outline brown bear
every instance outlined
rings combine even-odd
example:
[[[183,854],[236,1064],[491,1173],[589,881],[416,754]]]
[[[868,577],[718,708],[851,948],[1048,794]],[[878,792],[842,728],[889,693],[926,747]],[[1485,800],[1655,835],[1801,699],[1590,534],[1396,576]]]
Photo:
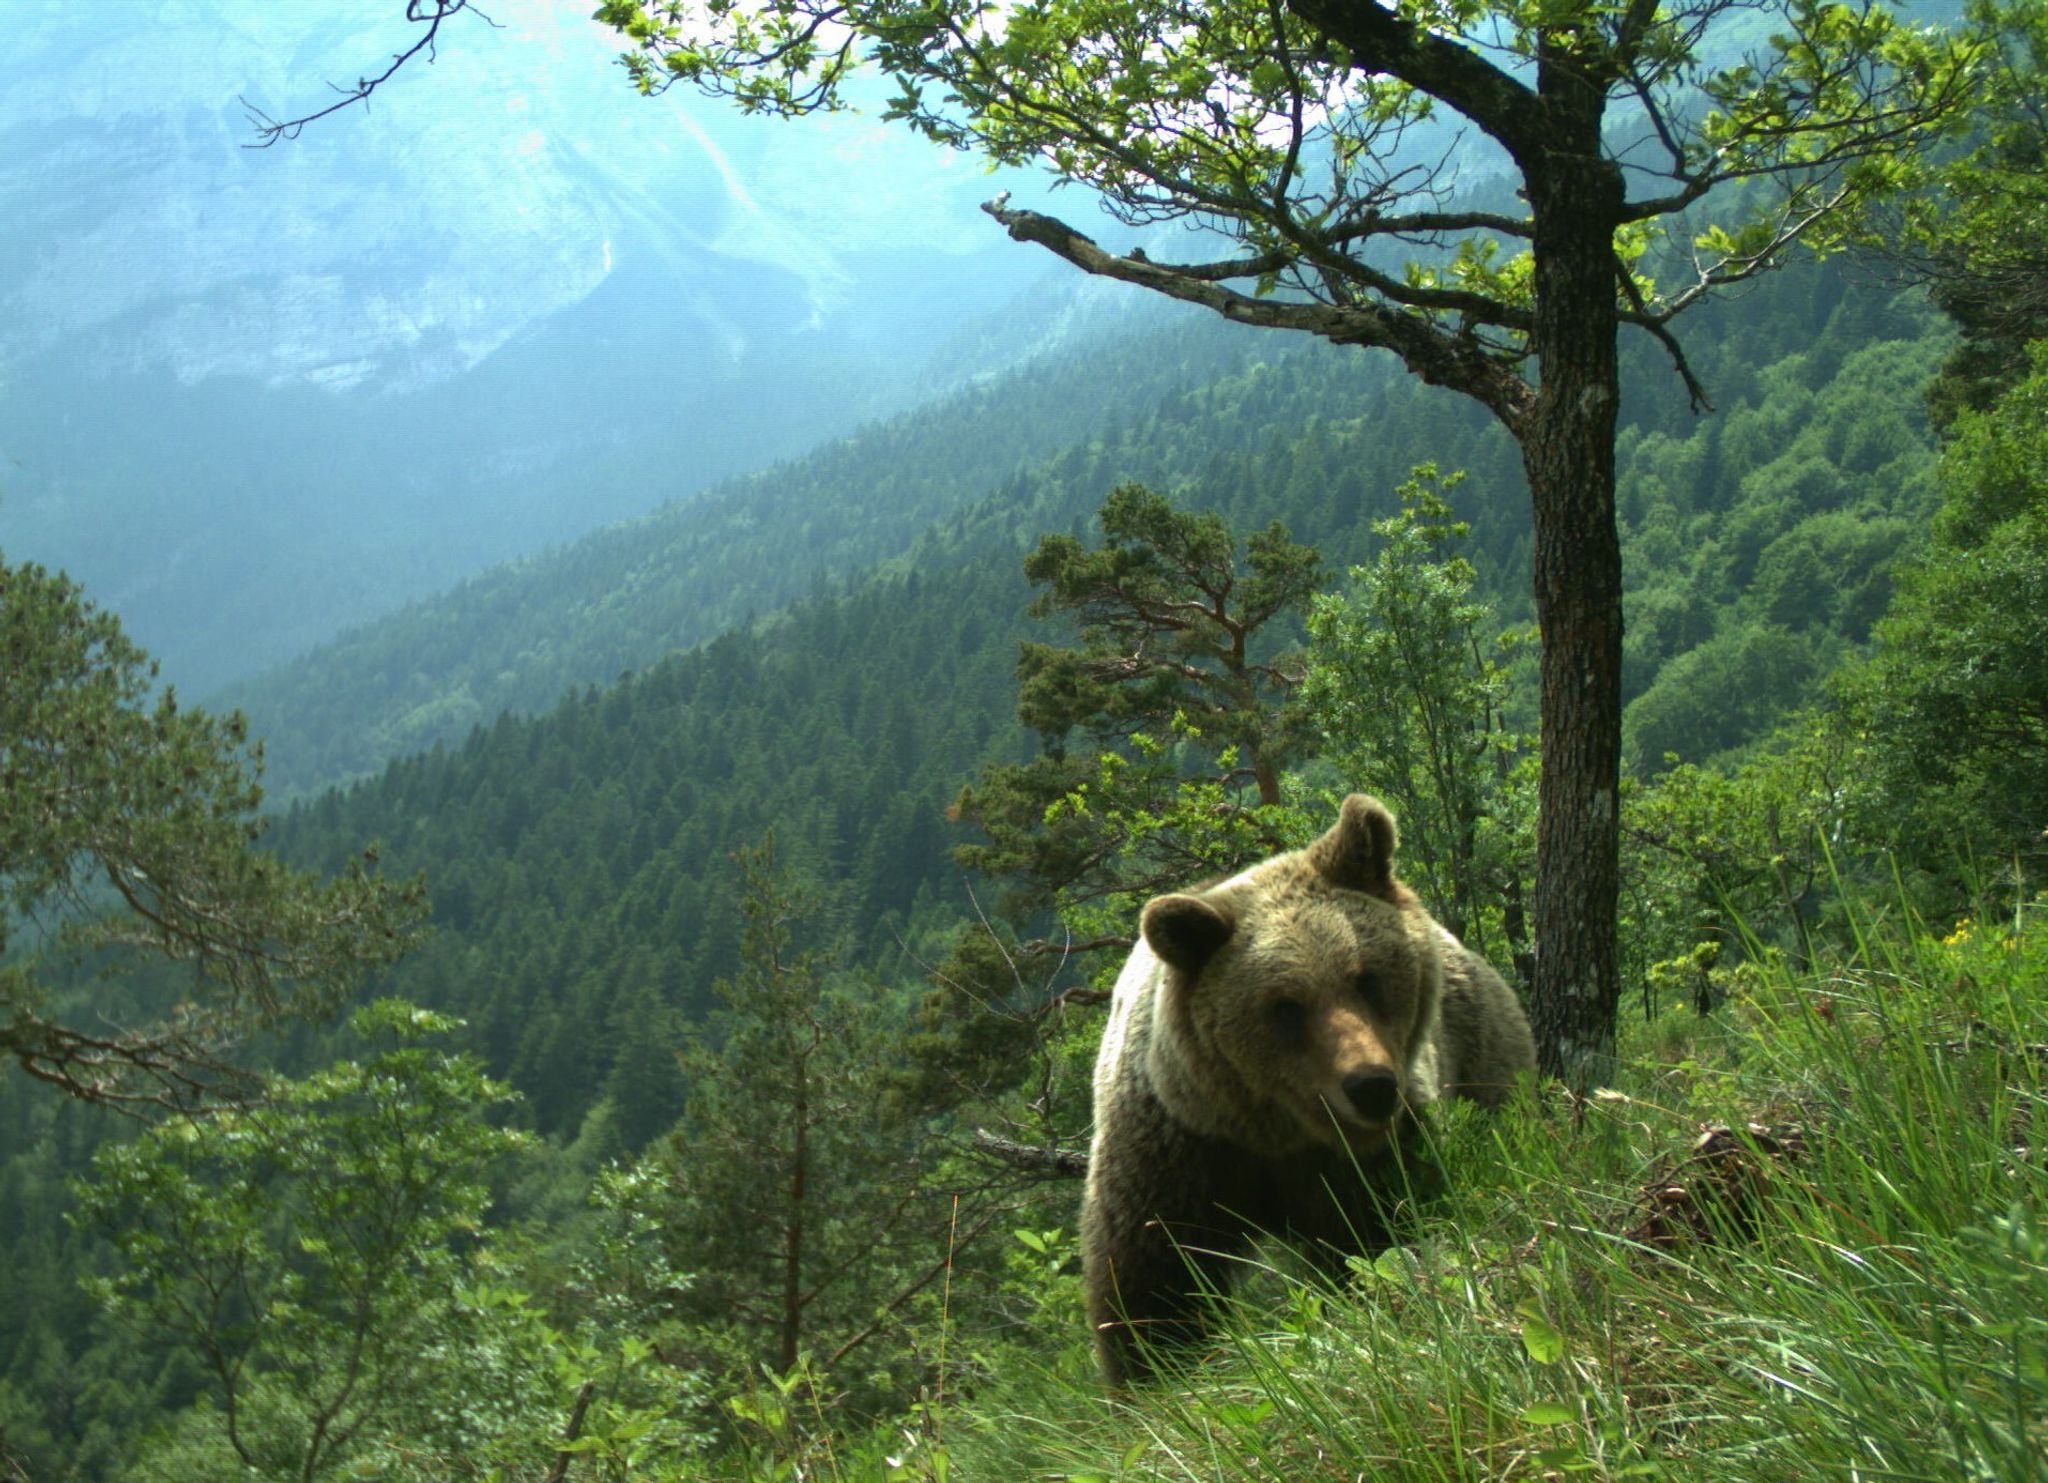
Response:
[[[1436,923],[1393,874],[1396,822],[1379,801],[1356,793],[1344,800],[1337,824],[1307,848],[1277,856],[1197,893],[1156,897],[1142,911],[1142,937],[1119,976],[1094,1075],[1095,1129],[1080,1223],[1089,1319],[1107,1380],[1118,1387],[1149,1372],[1148,1351],[1199,1336],[1205,1293],[1221,1289],[1255,1233],[1282,1233],[1330,1264],[1388,1243],[1372,1196],[1372,1172],[1386,1169],[1415,1109],[1445,1095],[1496,1104],[1535,1063],[1533,1037],[1519,1002],[1494,971]]]

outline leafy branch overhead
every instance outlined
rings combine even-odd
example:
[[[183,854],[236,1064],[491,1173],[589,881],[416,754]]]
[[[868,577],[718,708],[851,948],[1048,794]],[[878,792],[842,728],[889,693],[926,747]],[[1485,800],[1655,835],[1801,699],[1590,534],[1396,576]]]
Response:
[[[749,7],[609,0],[596,13],[633,43],[623,62],[643,92],[682,82],[755,111],[789,115],[849,107],[862,72],[879,72],[894,88],[886,113],[934,140],[1012,165],[1040,164],[1096,190],[1126,224],[1188,219],[1219,228],[1242,244],[1232,256],[1173,263],[1106,251],[1062,221],[995,201],[988,208],[1018,239],[1036,241],[1080,267],[1213,308],[1227,317],[1393,349],[1423,378],[1472,392],[1510,423],[1527,411],[1529,391],[1514,371],[1531,351],[1535,289],[1529,266],[1539,226],[1531,197],[1480,201],[1454,166],[1445,122],[1532,181],[1554,173],[1558,123],[1549,98],[1562,83],[1613,100],[1621,111],[1608,169],[1617,192],[1611,274],[1621,319],[1667,339],[1666,325],[1708,292],[1773,266],[1786,247],[1919,171],[1912,144],[1967,103],[1983,47],[1906,26],[1887,7],[1798,0],[1761,7],[1724,0],[1575,4],[1235,0],[1207,6],[1053,0],[1000,9],[964,0],[780,0]],[[1725,218],[1695,219],[1694,209],[1722,187],[1756,179],[1776,184],[1776,200],[1745,194]],[[1661,236],[1681,250],[1659,255],[1661,282],[1638,274],[1644,249]]]

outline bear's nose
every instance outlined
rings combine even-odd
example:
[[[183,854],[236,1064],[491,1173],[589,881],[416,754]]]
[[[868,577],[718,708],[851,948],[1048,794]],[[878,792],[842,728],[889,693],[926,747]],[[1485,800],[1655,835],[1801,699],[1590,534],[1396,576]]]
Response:
[[[1399,1098],[1398,1080],[1394,1071],[1387,1067],[1377,1067],[1352,1073],[1344,1078],[1342,1089],[1345,1096],[1361,1117],[1375,1121],[1385,1121],[1393,1114]]]

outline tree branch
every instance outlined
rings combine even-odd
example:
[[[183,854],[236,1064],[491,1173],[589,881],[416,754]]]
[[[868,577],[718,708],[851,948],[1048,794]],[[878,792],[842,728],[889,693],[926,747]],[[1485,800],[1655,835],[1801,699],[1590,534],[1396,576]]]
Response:
[[[1294,0],[1289,9],[1323,35],[1350,50],[1353,71],[1384,73],[1449,105],[1501,144],[1525,171],[1539,167],[1547,129],[1542,101],[1528,86],[1491,64],[1466,44],[1412,22],[1374,0]]]
[[[976,1129],[973,1145],[978,1151],[1030,1173],[1044,1177],[1073,1178],[1085,1176],[1088,1166],[1088,1155],[1081,1152],[1037,1145],[1026,1145],[982,1129]]]
[[[1389,301],[1411,308],[1464,315],[1469,322],[1491,324],[1526,332],[1533,323],[1532,315],[1472,291],[1415,287],[1370,267],[1362,259],[1346,256],[1339,250],[1376,236],[1410,236],[1443,232],[1494,231],[1525,240],[1532,234],[1528,222],[1492,213],[1412,213],[1395,217],[1370,210],[1344,226],[1325,232],[1296,232],[1285,227],[1285,217],[1274,215],[1297,245],[1245,257],[1198,264],[1154,264],[1141,249],[1132,252],[1128,259],[1198,282],[1216,283],[1236,279],[1264,279],[1312,264],[1328,284],[1332,280],[1356,284]],[[1351,295],[1327,289],[1320,295],[1325,302],[1342,305]]]
[[[1779,224],[1769,241],[1756,250],[1709,264],[1695,264],[1696,281],[1657,308],[1638,314],[1623,314],[1624,321],[1653,329],[1668,322],[1716,289],[1745,281],[1777,268],[1783,260],[1784,250],[1839,208],[1848,196],[1849,188],[1843,185],[1815,205],[1806,205],[1802,210],[1796,202],[1788,202]]]
[[[1135,939],[1125,935],[1111,934],[1081,941],[1036,939],[1018,946],[1018,956],[1029,957],[1058,956],[1063,958],[1106,949],[1128,950],[1135,945]],[[1076,987],[1065,991],[1048,1001],[1048,1006],[1058,1002],[1081,1003],[1104,1002],[1108,997],[1105,991]]]
[[[999,1207],[990,1211],[962,1237],[957,1238],[946,1254],[921,1276],[897,1293],[880,1311],[870,1323],[840,1344],[824,1361],[824,1368],[829,1371],[856,1348],[882,1331],[900,1310],[914,1297],[952,1267],[958,1250],[970,1244],[984,1232],[1000,1211]]]
[[[1632,309],[1622,316],[1624,320],[1647,330],[1664,346],[1688,393],[1690,409],[1697,415],[1713,410],[1704,386],[1694,373],[1678,339],[1647,305],[1628,265],[1617,258],[1616,267],[1617,275]]]
[[[1390,349],[1422,380],[1466,393],[1490,409],[1513,432],[1518,433],[1534,403],[1534,392],[1509,366],[1469,337],[1446,332],[1419,314],[1405,313],[1374,302],[1319,304],[1256,298],[1221,287],[1203,276],[1190,277],[1171,265],[1154,263],[1141,254],[1117,257],[1061,221],[1034,211],[1008,208],[1007,192],[984,204],[983,210],[1004,226],[1014,240],[1036,243],[1083,271],[1143,287],[1181,301],[1201,305],[1236,323],[1304,331],[1335,343]]]
[[[580,1436],[588,1406],[595,1392],[596,1382],[586,1380],[579,1388],[562,1440],[564,1445],[559,1448],[546,1476],[546,1483],[564,1483],[570,1465],[575,1455],[569,1448]]]
[[[394,56],[389,66],[374,78],[359,78],[352,89],[328,84],[341,98],[324,109],[287,120],[274,120],[243,98],[239,100],[258,136],[256,142],[243,145],[252,149],[269,148],[281,139],[295,140],[306,125],[367,100],[411,60],[424,52],[430,65],[435,59],[436,40],[443,22],[466,9],[494,27],[499,25],[469,0],[408,0],[406,18],[409,23],[427,25],[425,33],[410,47]]]
[[[81,1100],[136,1118],[151,1110],[186,1113],[247,1104],[260,1093],[261,1077],[221,1058],[229,1038],[214,1019],[192,1012],[153,1032],[96,1035],[23,1016],[0,1028],[0,1053],[11,1054],[24,1073]]]

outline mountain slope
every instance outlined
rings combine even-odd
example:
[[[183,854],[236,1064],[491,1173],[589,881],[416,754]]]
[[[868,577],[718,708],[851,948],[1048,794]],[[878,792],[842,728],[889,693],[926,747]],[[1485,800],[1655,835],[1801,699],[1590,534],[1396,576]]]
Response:
[[[268,739],[274,788],[287,796],[374,769],[386,758],[461,735],[507,710],[522,714],[775,610],[829,579],[878,567],[960,559],[1084,519],[1114,483],[1137,478],[1195,496],[1241,525],[1283,516],[1339,568],[1370,550],[1370,527],[1412,464],[1427,458],[1471,473],[1459,502],[1474,523],[1473,551],[1504,620],[1526,614],[1528,508],[1513,445],[1467,402],[1401,376],[1384,358],[1217,324],[1198,315],[1140,334],[1081,344],[774,469],[463,585],[226,694]],[[1888,511],[1925,503],[1926,432],[1908,385],[1924,355],[1897,361],[1881,394],[1854,385],[1814,402],[1858,348],[1932,334],[1918,301],[1854,292],[1835,269],[1781,273],[1746,299],[1695,316],[1688,351],[1722,408],[1705,419],[1692,413],[1654,346],[1630,346],[1620,480],[1630,595],[1629,697],[1649,688],[1660,666],[1714,637],[1719,605],[1783,566],[1765,559],[1789,489],[1812,461],[1853,442],[1857,475],[1890,458]],[[1836,579],[1882,595],[1881,574],[1905,526],[1829,555],[1846,563]],[[1840,481],[1796,493],[1794,524],[1843,495]],[[1828,429],[1795,437],[1797,416],[1819,414]],[[1718,523],[1741,511],[1741,532],[1728,550]],[[1656,704],[1658,715],[1689,715],[1697,703]]]
[[[804,456],[536,557],[492,570],[220,695],[219,703],[243,708],[267,743],[273,789],[290,794],[353,776],[438,740],[453,740],[505,709],[526,714],[551,704],[569,689],[610,679],[801,598],[819,581],[901,556],[929,526],[972,506],[1058,449],[1099,436],[1117,419],[1142,421],[1158,402],[1205,384],[1263,350],[1285,348],[1252,332],[1183,316],[1137,336],[1068,343],[1059,355],[975,384],[918,411],[878,423]],[[657,468],[670,456],[671,442],[651,428],[641,460]]]

